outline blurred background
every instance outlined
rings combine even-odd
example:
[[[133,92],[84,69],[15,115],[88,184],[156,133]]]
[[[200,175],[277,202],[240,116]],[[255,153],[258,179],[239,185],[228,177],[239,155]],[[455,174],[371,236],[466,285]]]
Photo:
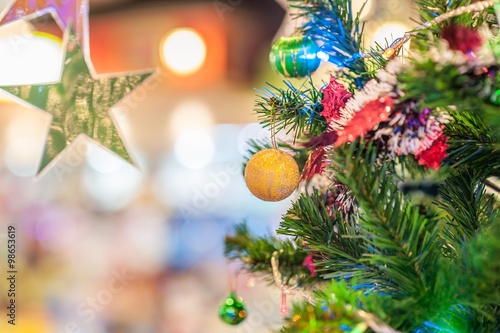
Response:
[[[254,198],[246,188],[242,174],[242,165],[248,139],[267,139],[270,133],[260,127],[253,112],[254,87],[263,87],[267,81],[279,85],[282,79],[273,73],[268,62],[269,49],[275,39],[293,31],[294,25],[286,8],[286,1],[272,0],[155,1],[151,0],[90,0],[90,57],[97,74],[157,69],[147,87],[128,96],[112,110],[129,151],[137,162],[136,168],[92,143],[84,158],[70,150],[65,157],[72,168],[54,167],[37,182],[32,182],[42,153],[49,119],[47,114],[15,103],[6,95],[0,95],[0,264],[0,305],[4,310],[7,305],[5,270],[8,225],[14,225],[17,230],[18,283],[16,328],[7,325],[2,311],[0,332],[47,333],[150,333],[275,332],[280,326],[280,291],[244,274],[235,275],[236,266],[228,267],[223,257],[223,241],[232,224],[247,221],[253,231],[259,234],[274,231],[290,202],[266,203]],[[0,85],[56,81],[61,73],[63,54],[62,33],[50,18],[40,22],[20,21],[0,27]],[[391,41],[413,27],[411,0],[368,0],[363,16],[367,21],[365,46]],[[218,305],[229,293],[231,279],[248,307],[248,319],[238,327],[226,326],[217,317]],[[313,78],[320,84],[328,80],[329,64],[323,64]],[[0,9],[8,7],[12,1],[0,0]],[[15,42],[20,34],[26,38],[22,45]],[[362,0],[352,2],[359,10]]]

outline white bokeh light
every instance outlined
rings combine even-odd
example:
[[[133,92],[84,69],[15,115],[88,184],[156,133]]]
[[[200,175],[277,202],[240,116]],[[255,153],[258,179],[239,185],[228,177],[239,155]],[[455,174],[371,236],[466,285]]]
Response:
[[[353,0],[352,3],[352,8],[353,14],[355,14],[359,12],[363,5],[364,3],[364,7],[362,12],[360,16],[360,19],[364,19],[370,15],[372,11],[373,7],[373,4],[375,0]]]
[[[63,56],[64,54],[61,40],[57,37],[46,33],[36,32],[31,33],[28,26],[24,25],[17,29],[13,29],[12,33],[2,33],[0,36],[0,69],[0,85],[4,86],[15,85],[37,84],[55,82],[59,80],[62,69]],[[17,32],[20,28],[22,33]]]
[[[44,122],[39,115],[35,115],[30,112],[19,112],[9,123],[4,133],[6,147],[4,155],[4,163],[8,170],[13,174],[20,177],[26,177],[35,176],[39,160],[43,151],[44,141],[46,133],[46,126],[48,123]]]
[[[19,177],[30,177],[35,175],[37,170],[37,164],[36,162],[39,157],[41,146],[40,141],[32,138],[18,138],[7,141],[8,143],[4,157],[4,162],[8,170],[13,174]]]
[[[92,169],[93,169],[97,172],[104,174],[110,174],[116,172],[126,164],[126,162],[112,153],[108,151],[103,148],[94,146],[89,151],[87,157],[88,162]]]
[[[213,138],[207,130],[191,130],[185,132],[179,136],[174,145],[174,151],[176,159],[184,166],[189,169],[200,169],[205,167],[211,163],[214,158],[215,152],[215,144]]]
[[[395,41],[395,40],[404,36],[406,32],[411,30],[411,28],[401,22],[394,21],[390,21],[385,23],[377,29],[373,33],[368,40],[368,46],[375,47],[377,42],[381,47],[385,47]],[[407,52],[410,43],[407,43],[404,48]]]
[[[206,45],[203,39],[196,30],[188,28],[180,28],[174,30],[167,36],[162,44],[161,49],[163,60],[168,69],[180,75],[189,75],[199,70],[205,62],[207,52]]]
[[[206,130],[211,129],[214,123],[212,112],[206,103],[195,99],[191,99],[184,101],[177,106],[176,106],[170,119],[170,124],[168,132],[172,139],[179,137],[184,132],[192,130]]]
[[[142,175],[140,171],[129,165],[124,163],[119,169],[112,173],[107,174],[95,171],[91,169],[85,173],[83,183],[85,188],[94,200],[99,208],[109,211],[113,211],[122,209],[128,205],[137,195],[142,185]]]

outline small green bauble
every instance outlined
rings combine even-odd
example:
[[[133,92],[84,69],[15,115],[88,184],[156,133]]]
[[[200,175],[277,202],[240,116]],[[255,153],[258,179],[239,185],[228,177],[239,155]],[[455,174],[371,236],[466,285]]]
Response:
[[[321,62],[317,55],[320,50],[318,46],[311,38],[304,36],[286,36],[278,39],[271,48],[270,57],[270,61],[271,65],[276,72],[286,77],[291,77],[298,78],[308,76],[318,69]]]
[[[237,325],[244,321],[247,315],[246,309],[242,299],[237,297],[235,293],[231,292],[229,295],[219,307],[219,317],[226,323],[230,325]]]

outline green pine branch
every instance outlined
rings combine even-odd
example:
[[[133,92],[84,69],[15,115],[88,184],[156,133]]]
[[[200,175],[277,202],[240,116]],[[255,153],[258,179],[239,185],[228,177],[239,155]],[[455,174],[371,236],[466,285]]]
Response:
[[[383,315],[382,308],[374,306],[380,302],[380,296],[372,294],[368,295],[362,290],[353,291],[352,286],[345,282],[331,282],[325,290],[315,292],[316,303],[313,305],[306,302],[294,304],[291,314],[286,320],[286,324],[281,333],[288,333],[322,332],[335,333],[353,332],[357,333],[368,332],[369,326],[367,322],[385,325],[377,315]],[[376,314],[368,313],[365,311],[369,311]]]
[[[439,107],[446,107],[452,105],[456,105],[457,101],[464,105],[467,100],[476,102],[478,96],[483,96],[487,99],[485,88],[487,77],[476,76],[469,73],[462,73],[462,69],[457,68],[454,64],[440,64],[431,59],[423,59],[418,61],[414,61],[411,66],[398,76],[398,81],[401,87],[405,92],[404,100],[413,100],[422,101],[426,107],[434,108]],[[475,103],[468,103],[472,105]]]
[[[246,224],[242,223],[234,227],[235,230],[233,235],[227,235],[225,241],[225,256],[231,260],[238,260],[243,263],[245,270],[253,273],[257,273],[270,283],[274,283],[273,273],[271,260],[274,253],[278,252],[279,267],[284,283],[305,286],[317,283],[322,279],[312,277],[309,269],[303,265],[305,259],[308,254],[301,242],[293,242],[289,240],[281,240],[273,236],[257,237],[251,234]]]
[[[427,22],[432,20],[436,17],[444,14],[452,10],[465,6],[470,5],[472,1],[470,0],[415,0],[416,3],[421,22]],[[466,22],[470,22],[470,16],[461,18]]]
[[[448,159],[454,168],[471,168],[479,172],[483,178],[500,176],[500,164],[497,162],[500,161],[500,133],[492,131],[479,116],[469,112],[457,112],[452,114],[454,120],[447,125],[445,131],[446,136],[449,137]]]
[[[404,332],[415,330],[433,332],[439,327],[443,329],[453,327],[472,332],[472,327],[478,327],[477,332],[485,332],[498,323],[498,292],[491,292],[491,288],[498,285],[498,260],[493,260],[500,243],[497,234],[490,236],[489,227],[481,228],[471,236],[467,242],[441,238],[444,223],[438,223],[437,216],[431,212],[422,213],[422,207],[405,200],[387,172],[390,168],[378,156],[376,147],[369,143],[364,150],[361,145],[354,144],[347,149],[336,153],[335,164],[341,170],[337,175],[339,179],[350,186],[359,203],[360,211],[358,238],[362,239],[359,250],[365,251],[356,262],[378,268],[385,273],[386,287],[379,284],[367,288],[363,274],[363,267],[359,267],[348,281],[356,283],[348,285],[349,295],[356,295],[355,289],[371,290],[369,295],[374,297],[370,306],[366,305],[364,310],[383,309],[377,316],[394,328]],[[321,205],[317,208],[317,200],[308,200],[305,196],[299,204],[286,215],[297,215],[284,220],[280,232],[308,238],[310,248],[315,249],[322,243],[325,247],[336,248],[339,240],[318,242],[312,235],[322,235],[327,230],[333,231],[333,220],[323,213]],[[322,306],[314,308],[304,305],[295,309],[294,318],[300,318],[284,332],[300,332],[299,327],[320,328],[329,332],[336,332],[337,325],[341,323],[355,327],[361,323],[351,316],[346,316],[350,324],[335,319],[339,317],[325,316],[328,312],[325,300],[321,299]],[[476,215],[489,222],[484,222],[488,227],[498,222],[498,207],[490,203],[487,208],[479,193],[484,194],[483,189],[470,185],[469,192],[473,187],[477,200],[472,202],[480,206]],[[461,191],[461,186],[457,186],[456,182],[451,181],[443,187],[456,187],[456,195]],[[445,248],[451,245],[457,255],[450,257]],[[463,238],[467,233],[467,228],[456,227]],[[457,205],[456,201],[443,197],[450,207]],[[322,221],[311,228],[311,223],[300,221]],[[478,319],[469,322],[465,319],[472,317]],[[311,322],[311,314],[317,320]]]
[[[436,17],[458,8],[469,5],[472,3],[477,2],[472,0],[416,0],[417,8],[421,23],[422,22],[430,22]],[[465,13],[442,23],[431,26],[425,29],[424,31],[429,32],[437,36],[441,34],[441,29],[445,26],[453,22],[453,23],[473,28],[477,28],[486,23],[490,27],[497,23],[493,8],[489,8],[481,13]],[[429,38],[422,33],[417,36],[417,40],[422,41],[426,40]],[[424,50],[428,50],[428,45],[425,45],[419,44]]]
[[[314,193],[304,194],[297,200],[284,216],[278,230],[279,234],[291,236],[300,241],[307,242],[307,247],[316,254],[315,257],[316,269],[319,274],[326,279],[339,279],[352,278],[361,268],[359,261],[363,253],[362,240],[356,238],[357,233],[356,218],[353,214],[344,214],[334,207],[326,207],[326,196],[315,190]],[[371,269],[365,269],[363,283],[375,284],[381,282],[378,278],[379,274]]]
[[[406,332],[419,326],[435,313],[447,308],[449,304],[430,304],[433,297],[428,291],[435,283],[436,273],[439,269],[438,263],[443,253],[443,241],[439,236],[440,226],[437,222],[436,216],[431,210],[424,213],[422,207],[408,200],[398,191],[397,183],[390,172],[392,162],[378,155],[378,148],[372,143],[354,143],[349,147],[337,151],[333,158],[339,180],[349,186],[360,207],[360,216],[359,221],[360,235],[366,244],[368,250],[360,261],[366,265],[377,267],[383,272],[386,282],[378,286],[380,292],[391,294],[391,298],[398,303],[396,321],[394,327]]]
[[[477,234],[463,247],[456,248],[457,256],[452,260],[441,257],[435,264],[436,268],[434,283],[429,285],[425,293],[416,296],[396,297],[392,294],[368,293],[363,289],[354,289],[360,282],[355,279],[348,281],[332,282],[325,290],[315,292],[316,303],[314,305],[304,302],[295,305],[282,332],[296,333],[303,332],[344,332],[349,329],[355,332],[372,332],[369,324],[375,322],[380,327],[384,325],[403,332],[472,332],[479,333],[496,332],[500,327],[500,291],[498,287],[500,274],[500,234],[500,221],[497,217],[491,229]],[[360,311],[364,312],[365,316],[360,316]]]
[[[471,293],[464,293],[460,296],[474,305],[482,305],[487,304],[500,306],[500,261],[497,259],[500,258],[500,211],[497,206],[496,211],[491,218],[491,224],[481,232],[472,240],[468,246],[465,246],[462,255],[462,261],[466,274],[463,275],[468,281],[466,288],[475,292]],[[500,317],[497,317],[498,322],[500,325]]]
[[[323,96],[322,92],[315,87],[311,80],[306,87],[305,83],[299,88],[294,87],[291,83],[286,82],[287,88],[284,89],[268,84],[269,88],[265,88],[257,98],[255,107],[255,111],[258,116],[261,123],[266,128],[273,126],[277,132],[284,130],[287,134],[293,133],[294,140],[300,137],[313,137],[324,133],[327,127],[327,121],[321,114],[323,107],[321,103]]]
[[[489,228],[485,228],[476,234],[469,242],[464,244],[463,248],[457,248],[457,257],[454,261],[443,264],[441,270],[447,273],[447,281],[443,281],[443,286],[452,284],[457,285],[457,302],[467,310],[468,328],[467,332],[496,332],[500,327],[500,260],[500,221],[498,207]]]
[[[440,195],[436,200],[437,204],[446,215],[443,216],[443,220],[446,224],[446,228],[444,231],[445,237],[455,244],[459,244],[463,246],[468,242],[475,237],[476,234],[489,228],[500,213],[496,209],[496,201],[495,197],[486,193],[486,186],[481,180],[482,178],[480,172],[472,169],[464,169],[448,178],[441,188]]]
[[[429,59],[423,59],[413,62],[411,66],[398,76],[399,85],[405,92],[405,96],[400,100],[417,100],[422,107],[427,107],[432,109],[447,108],[451,106],[455,106],[453,113],[474,113],[483,121],[482,128],[484,123],[488,124],[488,131],[494,134],[500,132],[500,118],[498,112],[500,101],[496,93],[500,90],[500,76],[496,74],[492,77],[483,73],[475,73],[474,69],[465,70],[452,64],[442,64]],[[465,116],[456,118],[459,121],[464,122],[468,125],[472,122],[480,123],[480,121]],[[496,68],[491,68],[492,74]]]

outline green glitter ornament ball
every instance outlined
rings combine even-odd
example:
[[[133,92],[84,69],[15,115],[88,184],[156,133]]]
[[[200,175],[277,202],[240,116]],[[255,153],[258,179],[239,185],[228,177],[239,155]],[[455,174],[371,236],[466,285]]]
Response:
[[[226,324],[233,325],[237,325],[244,321],[247,315],[247,312],[242,299],[237,297],[235,293],[231,292],[229,295],[219,307],[219,316]]]
[[[304,36],[286,36],[278,39],[274,44],[271,49],[269,58],[271,65],[276,72],[286,77],[298,78],[308,76],[318,69],[321,62],[317,55],[320,50],[318,46],[311,38]]]

